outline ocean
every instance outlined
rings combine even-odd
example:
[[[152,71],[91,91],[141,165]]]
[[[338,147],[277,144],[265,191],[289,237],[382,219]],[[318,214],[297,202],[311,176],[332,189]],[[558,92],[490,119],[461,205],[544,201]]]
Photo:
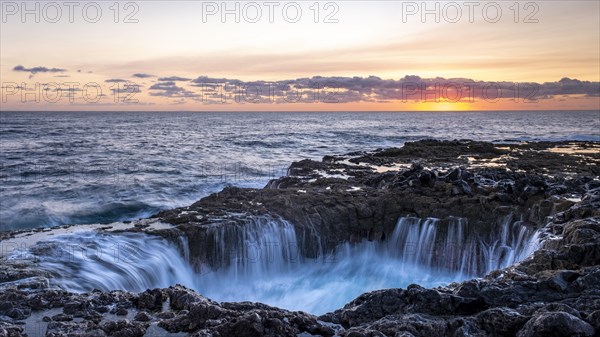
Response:
[[[0,112],[0,231],[45,227],[66,224],[108,223],[146,217],[161,210],[188,205],[228,185],[262,188],[270,179],[284,175],[291,162],[307,158],[319,160],[323,156],[401,145],[405,142],[424,138],[445,139],[470,139],[490,141],[577,140],[600,141],[600,111],[516,111],[510,112],[233,112],[226,113],[186,112]]]

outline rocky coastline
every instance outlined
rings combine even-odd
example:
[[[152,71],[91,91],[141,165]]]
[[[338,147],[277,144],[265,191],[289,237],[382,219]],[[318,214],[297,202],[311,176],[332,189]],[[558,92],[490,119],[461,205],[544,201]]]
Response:
[[[481,270],[478,278],[431,289],[414,284],[402,289],[384,289],[363,294],[338,310],[319,316],[276,308],[259,303],[218,303],[180,285],[138,293],[94,290],[87,293],[72,293],[52,286],[53,273],[36,267],[35,256],[17,259],[3,253],[0,260],[0,336],[192,336],[196,337],[269,336],[417,337],[422,336],[600,336],[600,144],[592,142],[536,142],[500,144],[465,140],[449,141],[425,140],[407,143],[402,147],[324,157],[321,161],[304,160],[292,163],[286,176],[271,180],[262,190],[228,187],[187,207],[164,211],[149,218],[118,225],[110,224],[95,229],[115,233],[144,233],[165,238],[176,244],[181,236],[187,239],[188,247],[178,246],[196,272],[224,267],[211,248],[215,227],[238,227],[259,216],[288,220],[301,240],[298,244],[301,255],[313,258],[336,249],[339,244],[389,240],[399,217],[437,218],[442,226],[456,216],[468,220],[468,239],[497,235],[496,223],[509,216],[519,220],[522,227],[540,232],[541,246],[528,258],[512,266],[485,274]],[[5,248],[27,243],[28,251],[44,250],[43,237],[49,232],[68,232],[78,226],[64,226],[56,229],[0,233],[0,244]]]

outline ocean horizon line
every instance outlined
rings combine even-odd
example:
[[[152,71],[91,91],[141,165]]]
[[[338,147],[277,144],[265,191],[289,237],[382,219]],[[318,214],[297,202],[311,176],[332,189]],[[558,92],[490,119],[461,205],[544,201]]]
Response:
[[[505,109],[499,110],[300,110],[212,110],[133,110],[0,110],[0,113],[71,113],[92,112],[115,113],[138,113],[142,112],[147,113],[467,113],[520,112],[593,112],[597,111],[600,112],[600,109],[543,109],[533,110],[529,109],[521,110],[509,110]]]

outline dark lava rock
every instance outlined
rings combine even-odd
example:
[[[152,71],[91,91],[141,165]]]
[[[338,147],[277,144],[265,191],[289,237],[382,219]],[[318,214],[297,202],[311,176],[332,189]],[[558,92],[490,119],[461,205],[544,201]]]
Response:
[[[51,317],[52,321],[63,322],[73,321],[73,316],[64,314],[58,314],[56,315]]]
[[[544,313],[541,313],[531,318],[525,325],[522,330],[518,332],[517,337],[561,337],[565,336],[582,337],[590,337],[594,335],[594,328],[588,323],[572,315],[565,312],[548,312]]]
[[[162,291],[157,289],[152,290],[148,290],[144,292],[139,294],[136,300],[134,300],[136,307],[140,309],[157,310],[161,309],[164,301],[167,298],[164,298]]]
[[[148,313],[141,311],[143,312],[138,312],[135,317],[135,320],[138,321],[147,322],[152,320],[152,318]]]
[[[600,331],[600,310],[597,310],[588,315],[588,316],[586,320],[595,328],[597,333]]]
[[[126,316],[128,314],[128,310],[126,308],[122,307],[117,307],[114,313],[119,316]]]
[[[23,336],[23,327],[11,324],[11,323],[0,321],[0,337],[19,337]]]
[[[461,177],[461,169],[459,168],[454,168],[451,172],[446,175],[446,179],[449,181],[458,181]]]
[[[514,309],[502,307],[489,309],[481,312],[477,315],[477,320],[482,329],[489,335],[502,336],[514,336],[528,320],[528,317],[521,314]]]
[[[146,332],[146,326],[139,323],[131,322],[127,320],[120,320],[118,321],[110,321],[106,322],[101,325],[101,329],[109,335],[116,337],[143,337]]]
[[[64,305],[63,310],[64,314],[68,315],[72,315],[78,317],[84,316],[83,315],[83,311],[87,305],[85,303],[79,302],[70,302],[65,304]]]
[[[170,332],[179,332],[210,331],[221,336],[296,336],[302,332],[329,337],[334,335],[334,330],[330,327],[321,325],[314,316],[298,312],[292,312],[271,307],[263,304],[246,302],[238,303],[226,303],[220,304],[210,300],[190,290],[180,286],[176,286],[167,289],[172,308],[180,310],[178,314],[172,318],[160,320],[159,326]]]

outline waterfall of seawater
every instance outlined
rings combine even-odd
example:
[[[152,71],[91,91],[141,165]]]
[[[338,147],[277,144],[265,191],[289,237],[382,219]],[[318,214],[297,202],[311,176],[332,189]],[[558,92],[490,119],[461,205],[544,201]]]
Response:
[[[54,274],[53,282],[65,289],[77,292],[90,291],[94,289],[111,290],[145,291],[147,289],[167,287],[178,283],[189,287],[193,287],[196,276],[189,264],[176,247],[164,239],[143,234],[132,233],[122,234],[102,234],[95,232],[84,232],[75,234],[60,236],[33,247],[28,256],[20,255],[16,258],[33,258],[41,269],[47,270]]]
[[[494,270],[507,267],[527,257],[537,249],[539,239],[538,232],[524,225],[522,221],[513,221],[512,215],[508,215],[486,235],[482,236],[471,230],[465,220],[461,218],[450,218],[444,226],[439,225],[439,219],[400,218],[388,244],[389,252],[392,256],[401,260],[404,265],[419,265],[424,266],[431,270],[455,272],[465,277],[481,276]]]
[[[538,239],[536,232],[508,217],[484,238],[472,234],[465,220],[451,219],[443,224],[434,219],[401,218],[389,240],[382,242],[367,242],[341,245],[334,251],[316,258],[305,258],[301,252],[294,227],[283,219],[259,218],[242,225],[222,225],[209,228],[206,236],[213,241],[209,246],[211,261],[202,265],[200,272],[194,272],[180,250],[187,251],[187,240],[183,238],[177,246],[163,239],[141,234],[101,234],[89,232],[55,238],[30,251],[38,260],[41,268],[54,272],[57,277],[52,281],[62,288],[74,291],[89,291],[93,289],[142,291],[148,288],[165,287],[178,283],[194,289],[206,296],[218,301],[256,301],[293,310],[302,310],[317,314],[328,312],[340,307],[363,292],[384,288],[403,287],[415,282],[424,286],[435,286],[482,275],[492,270],[508,266],[526,257],[535,250]]]

